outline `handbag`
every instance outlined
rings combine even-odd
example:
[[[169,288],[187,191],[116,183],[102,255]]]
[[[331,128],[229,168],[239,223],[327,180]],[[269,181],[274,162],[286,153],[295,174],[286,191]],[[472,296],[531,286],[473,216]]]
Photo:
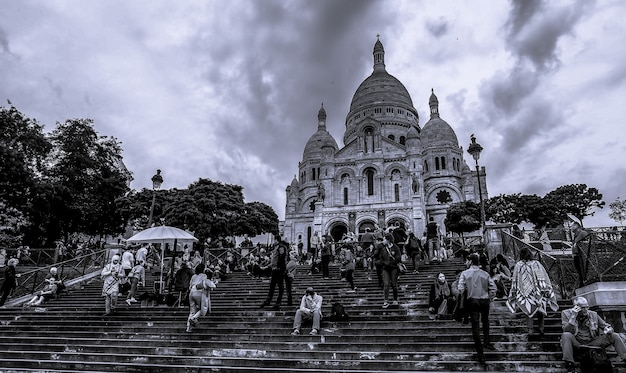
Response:
[[[404,274],[405,273],[407,272],[407,268],[405,264],[403,263],[399,263],[398,265],[400,273]]]

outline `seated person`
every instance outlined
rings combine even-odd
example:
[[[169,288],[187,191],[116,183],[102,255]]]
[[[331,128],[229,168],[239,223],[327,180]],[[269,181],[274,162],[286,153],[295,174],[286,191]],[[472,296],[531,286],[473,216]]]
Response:
[[[58,270],[56,267],[52,267],[51,269],[50,267],[50,275],[47,279],[52,279],[51,282],[52,280],[56,284],[57,288],[55,296],[59,294],[64,290],[67,288],[58,274]]]
[[[442,315],[451,314],[454,309],[455,303],[454,296],[444,274],[440,272],[432,285],[431,285],[429,293],[429,313],[436,314],[436,318]]]
[[[40,291],[36,293],[32,299],[28,302],[23,305],[27,307],[32,306],[37,306],[55,297],[57,293],[57,286],[55,282],[54,278],[47,278],[45,287]]]
[[[563,358],[570,372],[574,371],[574,353],[573,348],[585,345],[605,348],[610,345],[613,345],[619,357],[626,360],[626,347],[620,336],[613,332],[613,328],[600,317],[596,312],[589,310],[588,301],[583,297],[577,297],[573,300],[574,308],[562,310],[562,325],[563,331],[561,339],[561,345],[563,353]]]
[[[300,306],[295,315],[293,326],[293,330],[291,334],[295,336],[300,334],[300,330],[303,317],[307,319],[312,319],[313,323],[310,335],[317,335],[319,331],[322,317],[322,310],[321,312],[323,297],[317,294],[312,287],[308,287],[305,294],[302,298]]]
[[[511,280],[510,276],[506,276],[504,273],[500,272],[500,267],[496,264],[490,264],[490,275],[496,285],[497,290],[496,291],[496,299],[501,299],[506,298],[508,293],[507,288],[504,281],[509,281]]]

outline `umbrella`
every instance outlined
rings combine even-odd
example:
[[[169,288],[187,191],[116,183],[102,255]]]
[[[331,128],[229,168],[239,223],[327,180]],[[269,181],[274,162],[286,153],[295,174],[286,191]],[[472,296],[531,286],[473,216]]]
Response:
[[[169,226],[158,226],[156,227],[148,228],[134,235],[125,241],[135,243],[167,243],[175,240],[182,241],[188,241],[197,242],[198,240],[190,233],[181,229]]]
[[[162,252],[161,257],[160,292],[162,292],[163,281],[163,272],[165,243],[171,243],[174,253],[178,241],[196,242],[199,240],[188,232],[181,229],[169,226],[158,226],[156,227],[148,228],[134,235],[125,241],[132,243],[160,243]]]

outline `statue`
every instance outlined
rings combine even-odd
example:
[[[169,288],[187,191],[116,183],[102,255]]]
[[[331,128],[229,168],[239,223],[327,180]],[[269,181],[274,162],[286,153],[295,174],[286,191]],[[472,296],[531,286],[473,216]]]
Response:
[[[322,183],[319,183],[318,186],[317,194],[317,198],[318,200],[323,202],[325,198],[325,188]]]
[[[418,193],[419,191],[419,180],[417,175],[415,174],[413,174],[412,177],[412,187],[413,193]]]

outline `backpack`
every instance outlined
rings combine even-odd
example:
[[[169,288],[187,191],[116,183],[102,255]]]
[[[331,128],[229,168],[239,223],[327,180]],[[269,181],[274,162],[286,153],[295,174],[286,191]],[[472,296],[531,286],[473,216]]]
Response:
[[[345,322],[349,322],[349,316],[345,310],[344,306],[340,303],[336,302],[332,304],[330,316],[329,320],[335,323],[341,321]]]
[[[579,354],[580,352],[579,358],[581,366],[581,371],[584,373],[613,373],[613,369],[611,361],[610,361],[604,348],[598,347],[587,346],[585,347],[578,348]]]

